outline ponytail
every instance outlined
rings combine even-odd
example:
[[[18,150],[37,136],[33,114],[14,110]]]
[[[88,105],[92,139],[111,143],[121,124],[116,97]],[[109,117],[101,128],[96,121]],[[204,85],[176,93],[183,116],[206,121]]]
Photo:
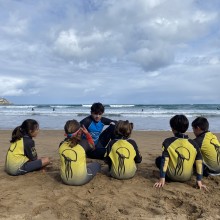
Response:
[[[39,128],[39,125],[37,121],[33,119],[26,119],[22,124],[14,129],[12,133],[12,138],[10,142],[13,143],[17,141],[18,140],[19,140],[24,137],[24,135],[32,136],[31,135],[31,133],[35,131],[35,130]]]
[[[12,133],[12,137],[10,141],[10,143],[12,143],[16,142],[16,141],[21,139],[24,135],[22,132],[21,126],[19,126],[15,128]]]

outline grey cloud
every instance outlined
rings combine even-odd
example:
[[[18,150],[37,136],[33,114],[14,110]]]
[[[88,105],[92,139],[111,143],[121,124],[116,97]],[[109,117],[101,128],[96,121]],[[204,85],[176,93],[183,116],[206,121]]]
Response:
[[[30,101],[34,102],[30,97],[39,102],[43,98],[45,102],[55,100],[54,91],[56,91],[57,102],[66,102],[71,99],[81,102],[92,100],[96,97],[106,102],[135,102],[139,103],[151,101],[155,103],[169,100],[169,102],[185,102],[202,101],[213,102],[218,99],[219,90],[216,84],[219,80],[219,32],[218,28],[219,18],[219,7],[208,6],[204,1],[146,0],[137,1],[133,0],[94,0],[80,1],[76,0],[32,1],[15,1],[9,0],[1,3],[0,14],[0,74],[7,83],[0,90],[1,94],[13,97],[21,96]],[[197,89],[196,84],[206,88],[202,91]],[[7,85],[11,92],[5,93]],[[150,98],[152,91],[154,97]],[[15,100],[23,100],[16,97]],[[208,77],[209,85],[206,81]],[[182,86],[178,86],[180,81]]]

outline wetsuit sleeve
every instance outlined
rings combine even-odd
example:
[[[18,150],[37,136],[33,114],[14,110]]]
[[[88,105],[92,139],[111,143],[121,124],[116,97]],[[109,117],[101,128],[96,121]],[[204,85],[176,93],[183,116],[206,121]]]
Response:
[[[102,116],[101,121],[104,125],[110,125],[112,123],[116,124],[117,122],[118,121],[107,118],[103,117]]]
[[[93,141],[92,137],[89,132],[86,134],[85,135],[87,140],[89,144],[94,145],[94,141]]]
[[[169,153],[168,153],[166,145],[163,143],[162,148],[163,149],[161,161],[160,170],[160,178],[165,178],[168,165],[169,161]]]
[[[87,140],[90,146],[93,150],[95,149],[95,145],[92,137],[90,133],[88,132],[89,133],[85,134]]]
[[[196,160],[196,166],[197,180],[198,181],[202,179],[203,165],[202,160]]]
[[[201,180],[202,179],[203,169],[203,161],[201,152],[199,146],[198,147],[197,142],[194,141],[189,139],[189,141],[195,148],[197,152],[195,160],[196,168],[197,180]]]
[[[139,150],[137,145],[135,141],[131,139],[129,139],[128,142],[132,144],[136,153],[136,155],[134,159],[135,163],[141,163],[142,159],[142,157]]]
[[[30,138],[29,137],[27,138],[24,137],[23,139],[24,143],[24,151],[25,157],[26,155],[29,159],[29,160],[33,161],[37,159],[37,153],[35,148],[35,144],[33,140]]]

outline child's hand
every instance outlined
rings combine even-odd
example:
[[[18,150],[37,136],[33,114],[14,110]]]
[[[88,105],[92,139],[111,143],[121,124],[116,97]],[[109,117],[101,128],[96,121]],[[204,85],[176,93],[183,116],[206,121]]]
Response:
[[[89,133],[85,126],[83,124],[81,128],[82,131],[85,135]]]
[[[160,178],[159,181],[154,184],[154,187],[159,188],[164,186],[165,184],[165,178]]]
[[[94,151],[95,149],[95,145],[91,135],[90,134],[84,125],[82,125],[81,129],[84,135],[85,135],[88,142],[90,146]]]
[[[199,189],[205,189],[203,190],[208,191],[208,189],[206,185],[203,185],[201,181],[197,181],[197,182]]]

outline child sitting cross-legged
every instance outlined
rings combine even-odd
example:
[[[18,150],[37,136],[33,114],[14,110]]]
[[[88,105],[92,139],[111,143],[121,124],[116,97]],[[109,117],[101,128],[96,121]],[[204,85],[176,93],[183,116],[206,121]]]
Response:
[[[94,149],[94,143],[91,136],[85,127],[81,127],[79,122],[75,120],[70,120],[66,122],[64,127],[66,138],[60,143],[59,152],[61,164],[60,170],[61,174],[61,178],[65,184],[72,185],[76,186],[85,184],[92,180],[95,175],[101,170],[101,166],[98,162],[86,163],[86,151],[90,151]],[[82,140],[82,134],[86,135],[86,139]]]
[[[33,171],[39,170],[44,167],[50,164],[50,160],[49,157],[38,157],[37,152],[35,146],[35,141],[32,139],[38,136],[39,130],[39,125],[37,121],[33,119],[26,119],[21,125],[16,127],[13,131],[12,133],[12,137],[10,142],[11,144],[8,150],[6,157],[5,166],[5,170],[8,174],[16,176],[18,175],[22,175]]]
[[[184,182],[190,180],[192,176],[193,172],[193,167],[194,163],[196,164],[197,180],[197,184],[199,189],[203,189],[207,190],[206,186],[202,184],[202,157],[199,149],[197,145],[193,140],[189,139],[185,133],[189,126],[189,121],[185,115],[176,115],[170,119],[170,125],[174,136],[169,138],[165,139],[162,145],[162,156],[158,157],[155,162],[157,167],[160,169],[160,177],[159,181],[154,184],[154,186],[159,188],[164,186],[166,178],[172,181]]]
[[[111,176],[118,179],[127,179],[132,178],[135,174],[137,169],[136,164],[137,163],[141,163],[142,159],[142,157],[138,149],[138,147],[136,143],[133,139],[130,139],[130,136],[133,129],[133,123],[130,123],[128,120],[124,121],[120,121],[122,120],[118,121],[115,127],[115,139],[111,140],[109,143],[107,147],[107,153],[105,158],[105,162],[108,164],[110,173]]]
[[[209,131],[209,123],[207,119],[203,117],[197,117],[192,123],[192,128],[194,133],[196,137],[194,140],[198,145],[201,151],[201,153],[203,157],[203,174],[204,176],[213,175],[220,175],[220,144],[217,138],[213,133]]]

